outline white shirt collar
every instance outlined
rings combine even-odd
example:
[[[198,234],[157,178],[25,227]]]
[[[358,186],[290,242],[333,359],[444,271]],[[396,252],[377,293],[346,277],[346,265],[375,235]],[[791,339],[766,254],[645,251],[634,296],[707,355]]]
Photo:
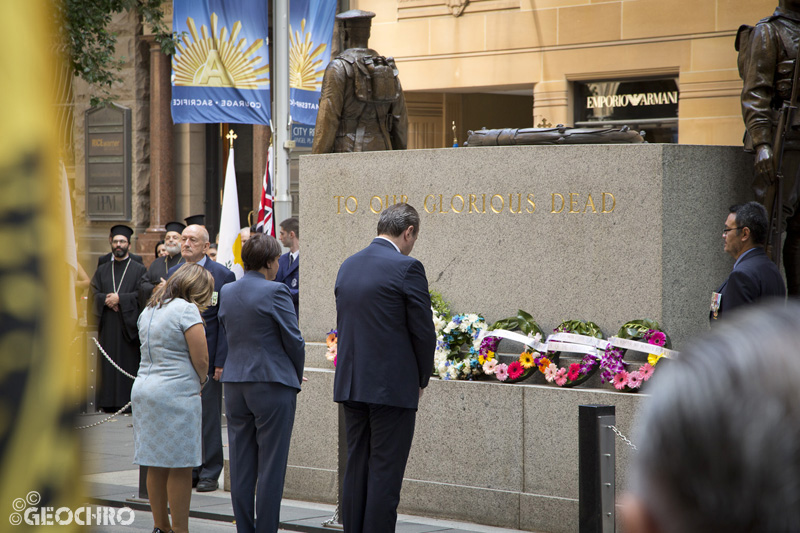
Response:
[[[402,253],[399,248],[394,242],[387,238],[382,236],[378,236],[377,238],[382,239],[388,242],[396,249],[398,253]]]

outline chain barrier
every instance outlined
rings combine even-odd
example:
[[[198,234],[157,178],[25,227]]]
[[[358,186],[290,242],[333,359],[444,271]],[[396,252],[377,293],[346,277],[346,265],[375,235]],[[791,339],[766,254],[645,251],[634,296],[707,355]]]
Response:
[[[120,372],[134,381],[136,376],[131,375],[120,367],[113,361],[100,344],[96,337],[92,337],[92,339],[100,351],[110,364]]]
[[[638,451],[638,449],[617,427],[613,425],[609,425],[611,426],[608,426],[614,433],[630,447],[634,450]]]
[[[337,529],[344,529],[340,522],[339,511],[339,502],[337,497],[336,507],[333,516],[329,519],[325,521],[320,524],[324,527],[332,528]]]
[[[98,426],[118,416],[131,406],[132,402],[128,402],[125,406],[115,413],[102,420],[89,425],[75,427],[76,430],[85,429],[93,427]]]
[[[92,339],[102,354],[109,363],[121,373],[135,381],[135,377],[124,370],[114,362],[100,344],[96,337],[92,337]],[[130,400],[125,406],[115,413],[102,420],[92,424],[83,426],[75,427],[76,430],[89,428],[98,426],[120,415],[133,404]]]

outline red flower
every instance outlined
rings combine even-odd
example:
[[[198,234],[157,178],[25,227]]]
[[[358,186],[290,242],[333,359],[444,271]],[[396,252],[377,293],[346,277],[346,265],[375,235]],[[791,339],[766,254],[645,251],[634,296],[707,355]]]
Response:
[[[576,381],[580,375],[580,364],[576,363],[572,363],[569,368],[567,376],[570,381]]]
[[[523,375],[525,369],[519,361],[515,361],[508,365],[507,371],[509,379],[517,379]]]

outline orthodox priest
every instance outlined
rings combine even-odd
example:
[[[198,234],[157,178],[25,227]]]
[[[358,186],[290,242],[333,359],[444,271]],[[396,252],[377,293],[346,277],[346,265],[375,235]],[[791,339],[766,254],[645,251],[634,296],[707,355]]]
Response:
[[[172,268],[185,262],[181,254],[181,234],[186,226],[182,222],[169,222],[165,225],[166,231],[164,242],[167,253],[165,257],[159,257],[152,262],[148,270],[142,278],[141,287],[141,299],[140,304],[142,308],[145,307],[155,288],[165,281],[168,276],[168,271]]]
[[[137,321],[139,313],[139,295],[141,280],[146,271],[145,267],[132,259],[129,253],[130,241],[133,231],[129,226],[117,225],[111,228],[111,247],[113,260],[99,266],[92,279],[90,287],[91,316],[98,328],[98,336],[100,344],[115,363],[129,374],[136,375],[140,361],[140,345],[138,335]],[[115,412],[130,401],[130,396],[133,380],[123,374],[111,365],[101,353],[99,357],[99,383],[97,403],[98,407],[107,412]]]

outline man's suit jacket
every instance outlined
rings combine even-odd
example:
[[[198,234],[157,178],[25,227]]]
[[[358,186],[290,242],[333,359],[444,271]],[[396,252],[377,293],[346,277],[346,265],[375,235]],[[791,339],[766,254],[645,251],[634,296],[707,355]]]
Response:
[[[242,278],[234,283],[224,286],[220,294],[222,303],[219,312],[219,322],[228,341],[228,354],[221,382],[276,382],[299,390],[303,374],[305,354],[305,344],[299,329],[289,290],[284,284],[266,280],[259,272],[247,271]]]
[[[334,398],[336,402],[353,401],[416,409],[419,401],[419,389],[427,386],[432,371],[436,337],[432,319],[431,304],[424,267],[421,262],[398,252],[389,241],[377,237],[368,247],[345,260],[339,270],[335,287],[337,309],[338,355],[334,386]]]
[[[279,257],[279,268],[274,281],[288,285],[296,313],[299,317],[298,307],[299,295],[299,255],[290,267],[289,262],[290,254],[286,253]]]
[[[786,289],[784,281],[778,268],[769,258],[762,247],[756,247],[746,254],[717,291],[722,295],[720,303],[719,316],[745,304],[753,303],[765,298],[773,297],[786,298]]]
[[[209,375],[213,375],[215,367],[224,367],[228,351],[227,341],[224,332],[219,333],[218,313],[220,301],[220,291],[224,285],[235,281],[234,273],[221,264],[213,261],[206,256],[204,268],[210,272],[214,279],[214,291],[216,298],[215,305],[210,305],[201,315],[205,322],[205,330],[208,349],[209,363]],[[170,276],[183,265],[177,265],[169,270]]]

